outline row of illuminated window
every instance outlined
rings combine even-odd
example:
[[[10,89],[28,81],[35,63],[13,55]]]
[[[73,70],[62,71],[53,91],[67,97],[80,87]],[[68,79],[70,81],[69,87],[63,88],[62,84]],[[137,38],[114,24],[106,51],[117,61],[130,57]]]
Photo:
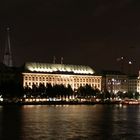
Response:
[[[120,85],[122,83],[118,82],[108,82],[108,85]]]
[[[41,84],[37,82],[25,82],[24,86],[26,87],[27,86],[31,86],[32,87],[34,85],[39,86]],[[71,85],[73,87],[74,85],[74,88],[79,88],[81,86],[85,86],[87,84],[81,84],[77,83],[79,84],[68,84]],[[100,84],[89,84],[93,87],[96,88],[100,88]],[[49,83],[43,83],[45,82],[41,83],[42,84],[46,85],[45,86]],[[61,83],[66,86],[67,85],[69,85],[65,83]],[[56,83],[51,83],[52,85],[56,85]]]
[[[122,83],[123,82],[127,82],[127,80],[125,79],[108,79],[108,83],[109,81],[110,83],[115,82],[116,83],[117,82]]]
[[[73,81],[73,79],[69,78],[61,78],[47,77],[32,77],[28,76],[30,77],[26,76],[25,75],[25,80],[27,80],[32,81],[30,80],[35,81]],[[85,78],[87,79],[83,78],[85,79],[79,78],[81,79],[75,78],[74,77],[74,82],[91,82],[100,83],[101,80],[99,79],[89,79]]]

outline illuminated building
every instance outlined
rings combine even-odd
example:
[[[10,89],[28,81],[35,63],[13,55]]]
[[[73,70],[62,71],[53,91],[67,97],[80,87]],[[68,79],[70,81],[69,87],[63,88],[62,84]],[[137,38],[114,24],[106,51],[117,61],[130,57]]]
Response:
[[[140,95],[140,72],[139,70],[139,75],[137,75],[129,76],[129,86],[128,84],[129,90],[128,88],[129,92],[131,92],[136,93],[137,91]]]
[[[140,92],[140,86],[139,81],[140,81],[138,77],[139,76],[129,76],[128,90],[130,92]]]
[[[120,92],[118,91],[125,93],[123,92],[128,92],[128,76],[118,71],[103,71],[102,74],[103,74],[102,81],[102,89],[103,91],[107,91],[113,93],[115,93]]]
[[[25,87],[29,86],[28,87],[32,88],[33,85],[39,86],[39,84],[43,84],[46,86],[47,84],[51,84],[52,86],[58,84],[62,84],[67,87],[69,85],[71,86],[73,90],[75,90],[79,88],[80,86],[84,86],[87,84],[94,88],[99,88],[97,89],[101,90],[101,76],[98,76],[94,75],[94,70],[88,66],[78,65],[74,65],[56,64],[38,63],[26,63],[25,66],[25,72],[22,73],[23,77],[23,86]]]

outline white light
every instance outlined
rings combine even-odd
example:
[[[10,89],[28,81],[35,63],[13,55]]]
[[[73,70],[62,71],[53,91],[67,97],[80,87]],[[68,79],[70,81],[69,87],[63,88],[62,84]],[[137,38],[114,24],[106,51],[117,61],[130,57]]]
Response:
[[[0,101],[3,102],[3,98],[0,97]]]
[[[94,72],[90,67],[86,66],[81,66],[71,65],[57,64],[53,64],[37,63],[27,63],[26,66],[27,69],[31,71],[42,72],[54,72],[58,71],[65,72],[72,72],[82,74],[94,74]]]
[[[37,102],[41,101],[39,100],[41,99],[36,99]]]
[[[25,102],[28,102],[30,100],[26,99],[25,98]]]
[[[132,63],[130,60],[129,62],[130,66]]]

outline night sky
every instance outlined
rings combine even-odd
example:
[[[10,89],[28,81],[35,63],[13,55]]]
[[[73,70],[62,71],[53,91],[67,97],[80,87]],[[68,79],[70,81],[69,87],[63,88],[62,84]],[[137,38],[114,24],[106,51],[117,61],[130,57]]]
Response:
[[[2,61],[5,44],[6,34],[6,27],[9,26],[10,28],[11,44],[14,64],[17,66],[22,65],[24,62],[29,61],[43,62],[52,63],[53,59],[53,56],[56,56],[56,62],[60,64],[60,58],[63,57],[65,64],[79,64],[92,66],[94,70],[98,71],[102,69],[113,69],[120,70],[120,63],[116,59],[122,56],[125,58],[125,69],[127,72],[128,66],[128,60],[133,61],[133,69],[138,70],[140,65],[140,4],[140,0],[42,0],[38,1],[34,0],[1,0],[0,3],[0,60]]]

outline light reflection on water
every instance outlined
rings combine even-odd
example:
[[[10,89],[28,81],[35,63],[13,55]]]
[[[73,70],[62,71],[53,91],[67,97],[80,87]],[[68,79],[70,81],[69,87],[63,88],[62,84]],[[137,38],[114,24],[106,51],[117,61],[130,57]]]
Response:
[[[0,140],[10,140],[8,139],[17,140],[53,140],[57,139],[64,140],[66,139],[71,140],[77,140],[110,139],[116,139],[120,140],[121,139],[125,140],[129,139],[131,140],[136,139],[140,139],[140,130],[139,132],[140,124],[140,106],[128,106],[106,105],[70,105],[60,106],[62,105],[54,106],[39,106],[35,105],[31,106],[29,105],[27,106],[19,106],[21,107],[14,106],[0,107]]]

